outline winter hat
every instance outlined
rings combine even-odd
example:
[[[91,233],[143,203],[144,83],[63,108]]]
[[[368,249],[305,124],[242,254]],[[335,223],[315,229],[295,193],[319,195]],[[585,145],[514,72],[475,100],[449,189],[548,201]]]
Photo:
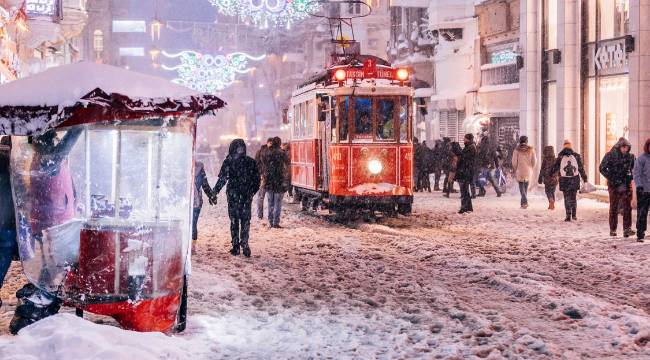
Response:
[[[526,136],[520,136],[519,141],[520,144],[527,144],[528,142],[528,137]]]
[[[466,139],[472,142],[474,141],[474,135],[470,133],[469,133],[465,135],[465,139]]]
[[[572,148],[573,143],[572,142],[571,140],[567,139],[565,139],[563,144],[564,148]]]

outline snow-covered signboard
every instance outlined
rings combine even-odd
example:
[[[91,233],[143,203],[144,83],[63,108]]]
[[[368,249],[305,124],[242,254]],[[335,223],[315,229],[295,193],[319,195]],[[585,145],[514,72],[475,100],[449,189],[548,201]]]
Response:
[[[58,18],[60,13],[60,0],[25,0],[24,6],[26,15],[30,18],[35,18],[48,17],[54,19]]]

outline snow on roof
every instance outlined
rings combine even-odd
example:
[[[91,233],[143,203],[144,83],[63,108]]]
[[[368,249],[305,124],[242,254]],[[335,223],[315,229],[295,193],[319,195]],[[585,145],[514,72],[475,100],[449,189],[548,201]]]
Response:
[[[127,70],[122,68],[90,62],[81,62],[73,64],[51,68],[41,73],[0,86],[0,106],[72,106],[83,97],[98,87],[108,94],[116,93],[133,98],[179,98],[202,95],[190,89],[173,83],[164,79]]]
[[[81,62],[50,69],[44,72],[0,86],[0,135],[36,135],[61,125],[68,126],[89,123],[161,116],[174,116],[180,113],[192,113],[199,116],[224,107],[225,103],[216,96],[197,92],[164,79],[126,70],[118,67],[87,62]]]

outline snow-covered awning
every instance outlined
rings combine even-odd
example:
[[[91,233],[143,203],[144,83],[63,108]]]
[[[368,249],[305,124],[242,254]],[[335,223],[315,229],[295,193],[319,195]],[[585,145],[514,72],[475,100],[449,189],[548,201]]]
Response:
[[[0,86],[0,135],[34,135],[55,127],[63,125],[176,115],[186,113],[199,115],[216,110],[225,106],[225,102],[213,95],[202,94],[164,79],[130,71],[117,67],[87,62],[82,62],[49,69],[42,73],[22,79]]]

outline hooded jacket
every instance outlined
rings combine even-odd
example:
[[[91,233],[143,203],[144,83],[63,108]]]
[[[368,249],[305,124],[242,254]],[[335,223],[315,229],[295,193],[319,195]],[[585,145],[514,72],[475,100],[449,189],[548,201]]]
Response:
[[[546,186],[553,187],[557,186],[558,182],[558,174],[552,172],[552,170],[556,160],[556,158],[553,146],[546,146],[543,150],[543,154],[541,167],[540,172],[538,179],[538,183]]]
[[[252,201],[252,199],[259,189],[260,185],[260,174],[256,163],[254,159],[246,155],[246,147],[245,142],[241,139],[236,139],[231,142],[229,149],[229,153],[222,165],[219,174],[217,183],[214,189],[214,193],[219,193],[223,187],[227,184],[226,189],[229,201],[233,196],[239,196],[243,197],[248,201]]]
[[[609,187],[617,187],[621,186],[630,187],[633,177],[633,172],[635,160],[635,156],[629,152],[624,155],[621,151],[621,147],[626,146],[631,150],[631,143],[625,139],[621,138],[603,158],[599,167],[599,172],[607,179]]]
[[[266,190],[275,193],[282,193],[288,191],[287,180],[287,153],[281,149],[279,144],[275,143],[273,145],[267,153],[264,163],[265,175],[265,183],[264,185]]]
[[[476,167],[477,150],[476,146],[474,142],[470,142],[463,148],[458,164],[458,168],[456,174],[456,180],[460,182],[469,182],[473,181]]]
[[[560,176],[559,181],[559,185],[560,191],[578,191],[580,188],[580,177],[585,182],[587,182],[587,177],[580,154],[576,153],[570,148],[565,148],[559,153],[555,163],[552,169],[551,173],[555,174],[560,172],[561,167],[563,158],[569,158],[573,157],[576,159],[577,173],[573,176]]]
[[[512,164],[514,172],[515,177],[518,182],[529,182],[532,176],[534,168],[536,164],[536,155],[534,149],[530,146],[526,144],[519,144],[513,153],[512,160]]]

